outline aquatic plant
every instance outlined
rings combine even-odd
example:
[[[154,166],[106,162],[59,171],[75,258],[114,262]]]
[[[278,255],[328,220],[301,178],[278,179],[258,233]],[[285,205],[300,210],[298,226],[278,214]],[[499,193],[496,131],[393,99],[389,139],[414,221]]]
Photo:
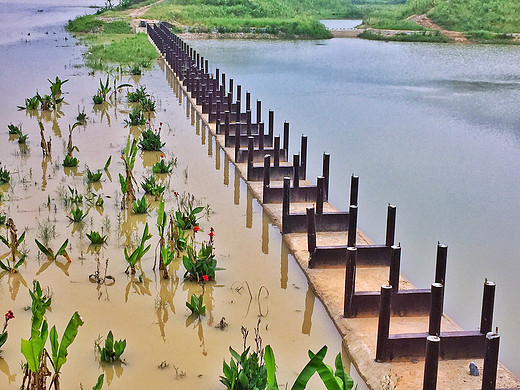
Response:
[[[12,310],[8,310],[8,311],[4,316],[5,320],[2,332],[0,332],[0,348],[4,345],[7,340],[8,336],[7,329],[8,323],[11,319],[15,318],[14,314]]]
[[[17,126],[11,123],[8,126],[8,131],[10,135],[17,135],[21,134],[21,124]]]
[[[126,339],[122,340],[114,341],[113,335],[111,329],[107,336],[103,347],[98,343],[95,344],[99,353],[101,361],[106,362],[112,362],[116,360],[120,359],[120,357],[123,353],[126,347]]]
[[[148,112],[152,112],[155,111],[156,107],[156,101],[151,99],[151,98],[140,99],[141,110]]]
[[[156,174],[167,174],[171,173],[172,169],[177,166],[177,160],[176,158],[171,160],[167,162],[166,161],[163,154],[161,154],[161,160],[153,165],[152,168],[152,172]]]
[[[79,122],[84,123],[86,121],[87,117],[86,112],[85,114],[85,109],[84,107],[82,111],[79,111],[79,106],[78,109],[78,114],[76,120]]]
[[[55,326],[48,332],[48,324],[44,317],[47,309],[51,302],[51,299],[43,296],[39,282],[33,281],[33,290],[29,291],[32,301],[31,337],[27,340],[21,339],[21,351],[26,359],[26,363],[24,366],[24,375],[21,388],[23,390],[44,390],[46,386],[47,377],[52,375],[47,366],[47,359],[51,360],[51,366],[54,372],[48,389],[54,388],[56,390],[60,389],[60,377],[61,369],[67,360],[68,348],[76,338],[79,327],[83,325],[83,321],[77,311],[72,315],[60,341]],[[51,354],[44,348],[48,338],[51,344]]]
[[[21,110],[33,110],[38,109],[39,103],[40,105],[40,101],[37,94],[33,97],[31,98],[27,98],[26,97],[24,106],[16,106]]]
[[[136,103],[148,98],[150,96],[146,91],[146,87],[142,86],[133,91],[128,91],[127,96],[128,102]]]
[[[106,171],[107,171],[111,163],[111,160],[112,156],[109,156],[109,157],[106,162],[103,169]]]
[[[91,193],[90,195],[85,197],[87,204],[91,206],[102,207],[104,203],[104,201],[101,195],[96,195],[95,193]]]
[[[100,87],[98,88],[97,95],[101,97],[103,100],[104,101],[102,102],[107,101],[107,97],[111,90],[111,88],[109,85],[109,75],[107,75],[107,78],[105,83],[100,79],[99,81]]]
[[[141,137],[139,141],[139,146],[141,150],[148,151],[158,151],[166,144],[161,142],[160,131],[162,130],[160,129],[153,131],[149,128],[141,133]]]
[[[125,259],[129,265],[125,272],[126,272],[130,269],[132,274],[135,274],[136,271],[135,268],[136,263],[141,260],[144,255],[150,249],[151,245],[145,246],[146,241],[148,241],[152,236],[148,231],[148,223],[146,223],[140,243],[138,247],[130,254],[128,253],[127,248],[124,248]]]
[[[75,204],[75,205],[79,205],[83,203],[83,195],[79,194],[79,193],[76,188],[71,188],[73,187],[68,186],[68,189],[70,193],[70,196],[65,194],[64,197],[64,204],[67,206]]]
[[[129,119],[125,119],[124,121],[127,126],[133,126],[144,125],[146,121],[144,117],[143,112],[141,106],[137,106],[132,109],[132,111],[127,115],[129,115]]]
[[[137,140],[132,138],[129,136],[124,150],[121,157],[125,165],[126,178],[119,174],[119,177],[123,199],[121,203],[121,207],[125,208],[127,203],[133,202],[136,199],[134,189],[134,184],[138,185],[137,184],[132,171],[134,167],[137,150]]]
[[[103,97],[98,95],[93,95],[92,99],[93,99],[94,104],[102,104],[104,101]]]
[[[104,374],[100,374],[96,383],[92,389],[93,390],[101,390],[103,385],[104,379]]]
[[[190,199],[184,202],[178,203],[179,210],[174,213],[174,224],[179,227],[185,230],[189,230],[194,228],[194,227],[198,226],[198,219],[197,214],[201,213],[205,209],[200,206],[194,208]],[[176,195],[176,196],[178,200],[178,195]]]
[[[75,157],[71,157],[73,156],[66,155],[63,161],[62,165],[65,167],[71,167],[69,168],[77,167],[79,163],[79,160]]]
[[[86,234],[87,237],[90,241],[92,245],[100,245],[105,244],[107,240],[107,236],[101,236],[101,234],[99,232],[95,231],[91,231],[89,235],[89,233]]]
[[[199,296],[194,295],[196,294],[192,294],[190,300],[190,302],[186,302],[186,307],[191,310],[192,314],[192,315],[201,316],[205,315],[206,309],[206,308],[203,303],[203,293]]]
[[[35,238],[35,243],[36,243],[40,251],[49,259],[55,261],[59,255],[65,257],[68,262],[71,262],[70,256],[66,250],[66,248],[68,244],[68,239],[66,239],[64,243],[61,246],[56,253],[49,247],[44,245],[41,243],[36,239]]]
[[[145,178],[145,181],[141,183],[141,187],[146,192],[144,193],[153,195],[156,199],[160,196],[162,195],[165,190],[166,187],[161,185],[156,182],[156,179],[153,173],[147,178]]]
[[[142,73],[142,72],[139,66],[133,66],[132,68],[131,66],[130,73],[132,75],[141,75]]]
[[[187,249],[188,239],[186,231],[178,226],[170,225],[170,241],[174,241],[176,249],[179,252],[183,252]]]
[[[140,199],[138,199],[132,203],[132,211],[136,214],[144,214],[148,213],[149,205],[147,204],[145,196],[144,196]]]
[[[50,156],[51,154],[51,139],[49,136],[49,141],[46,141],[44,133],[44,127],[42,122],[38,120],[39,129],[40,127],[41,144],[43,155],[44,156]]]
[[[55,101],[51,95],[46,94],[42,96],[37,92],[36,96],[40,104],[40,106],[41,110],[46,111],[53,109],[55,106]]]
[[[61,80],[57,75],[54,82],[49,79],[48,80],[51,85],[50,88],[52,97],[53,96],[59,96],[62,92],[61,88],[63,84],[67,82],[68,80],[69,79]]]
[[[88,212],[86,213],[83,212],[83,210],[76,206],[76,208],[71,210],[71,215],[67,217],[69,218],[71,222],[81,222],[87,216]]]
[[[159,269],[164,271],[163,277],[166,279],[169,278],[166,266],[170,263],[166,264],[163,258],[163,248],[165,245],[165,233],[166,225],[168,217],[165,211],[165,203],[162,199],[159,203],[156,225],[158,229],[159,235],[159,240],[158,245],[160,249],[159,256]],[[157,257],[155,258],[154,265],[153,269],[155,270]],[[169,253],[167,250],[167,256]]]
[[[6,169],[5,165],[4,167],[2,167],[0,165],[0,185],[9,183],[10,181],[10,171]],[[1,161],[0,163],[1,165]]]
[[[91,183],[98,182],[102,176],[102,172],[99,170],[95,171],[97,172],[92,172],[87,166],[87,179],[88,183]]]
[[[3,225],[7,222],[6,221],[7,216],[5,215],[0,215],[0,225]]]
[[[4,270],[12,273],[16,273],[18,268],[23,264],[26,258],[26,253],[21,253],[17,250],[22,244],[25,238],[25,230],[19,238],[18,236],[16,227],[12,218],[9,218],[6,223],[7,231],[7,238],[0,234],[0,241],[7,246],[10,250],[6,258],[6,262],[0,261],[0,268]]]
[[[186,249],[186,253],[183,257],[183,264],[186,270],[184,277],[198,282],[213,280],[215,279],[215,272],[217,269],[217,262],[213,253],[213,247],[211,244],[207,244],[203,242],[200,251],[196,250],[193,245],[188,245]]]
[[[175,257],[176,254],[174,248],[173,248],[168,244],[161,246],[161,257],[162,263],[165,269],[172,262]],[[168,277],[167,273],[165,273],[164,278],[167,279]]]
[[[26,144],[27,138],[28,138],[28,134],[24,134],[20,132],[18,139],[18,144]]]

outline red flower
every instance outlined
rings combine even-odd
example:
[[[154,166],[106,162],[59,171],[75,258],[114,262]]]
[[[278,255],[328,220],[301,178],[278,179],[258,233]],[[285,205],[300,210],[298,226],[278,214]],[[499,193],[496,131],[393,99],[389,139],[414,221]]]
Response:
[[[175,191],[174,194],[177,198],[179,195],[179,193]]]
[[[160,157],[163,158],[165,157],[164,154],[161,154]]]
[[[207,234],[211,237],[213,237],[215,234],[213,230],[212,231],[211,229],[210,233]]]
[[[201,229],[197,226],[195,226],[194,225],[193,230],[195,233],[199,231]]]
[[[13,310],[9,310],[5,315],[5,321],[7,322],[9,320],[14,318],[15,317],[12,311]]]
[[[208,275],[204,275],[203,274],[202,279],[207,282],[208,280],[209,282],[209,278]]]

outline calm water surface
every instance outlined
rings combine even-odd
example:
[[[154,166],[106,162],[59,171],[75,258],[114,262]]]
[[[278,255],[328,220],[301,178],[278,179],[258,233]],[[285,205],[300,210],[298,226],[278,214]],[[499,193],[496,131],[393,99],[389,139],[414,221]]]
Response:
[[[501,359],[520,375],[520,341],[518,324],[520,296],[517,286],[520,279],[520,170],[520,48],[511,46],[457,45],[373,42],[355,39],[335,39],[326,41],[268,42],[234,41],[189,41],[209,61],[213,68],[218,67],[246,90],[252,91],[252,99],[261,99],[265,110],[274,109],[278,133],[284,120],[291,122],[292,151],[298,151],[299,133],[308,134],[310,156],[309,177],[320,175],[322,151],[331,152],[331,200],[337,206],[346,208],[350,173],[360,175],[359,227],[377,242],[383,242],[387,203],[395,204],[398,210],[397,237],[403,248],[402,270],[417,286],[427,287],[433,279],[436,242],[441,241],[449,246],[445,311],[467,329],[478,329],[482,287],[485,277],[497,282],[495,321],[502,334]]]

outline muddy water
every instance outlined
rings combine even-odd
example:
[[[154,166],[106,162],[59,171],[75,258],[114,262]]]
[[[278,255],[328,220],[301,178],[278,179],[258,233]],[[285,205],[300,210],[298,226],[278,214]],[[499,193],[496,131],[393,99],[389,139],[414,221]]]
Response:
[[[118,82],[145,85],[157,100],[158,108],[152,123],[163,122],[164,154],[169,158],[178,158],[178,164],[171,175],[160,178],[167,185],[167,210],[176,209],[174,191],[193,194],[202,205],[210,204],[210,212],[200,221],[202,232],[196,233],[196,243],[207,239],[210,226],[215,229],[216,255],[219,266],[226,269],[217,272],[216,282],[207,283],[204,289],[196,283],[184,281],[182,263],[178,258],[169,266],[170,280],[165,280],[152,270],[157,240],[155,201],[148,216],[137,216],[128,211],[121,211],[118,175],[124,171],[119,155],[129,133],[137,137],[142,129],[123,127],[130,109],[123,95],[115,96],[110,104],[93,107],[91,97],[96,91],[101,74],[89,75],[87,69],[81,67],[81,49],[56,25],[47,26],[52,33],[32,42],[3,42],[1,95],[10,97],[0,107],[0,160],[12,173],[12,184],[0,187],[3,199],[0,205],[0,212],[12,216],[19,230],[27,233],[24,250],[28,252],[27,260],[18,274],[0,273],[0,311],[13,310],[16,318],[9,323],[9,339],[2,349],[0,361],[0,388],[18,389],[22,382],[20,339],[29,337],[31,312],[23,309],[31,303],[28,291],[34,278],[51,290],[53,303],[46,318],[61,334],[73,312],[78,310],[85,322],[72,346],[61,376],[63,388],[92,387],[100,373],[105,373],[105,381],[111,388],[222,388],[218,381],[223,359],[229,359],[228,346],[242,350],[241,326],[250,329],[248,345],[254,345],[254,327],[261,317],[260,334],[264,343],[273,346],[277,362],[279,383],[292,382],[307,360],[306,351],[329,344],[328,363],[340,351],[341,341],[324,309],[309,289],[305,278],[281,242],[280,237],[223,154],[193,114],[182,95],[175,95],[160,65],[139,77],[122,76]],[[46,113],[17,111],[15,106],[37,91],[47,92],[48,79],[57,76],[69,79],[63,88],[66,102],[56,111]],[[88,214],[83,223],[70,223],[63,198],[69,185],[85,196],[93,193],[102,195],[105,202],[102,208],[83,205]],[[94,349],[94,341],[110,330],[116,339],[125,338],[127,343],[123,364],[101,364]],[[147,220],[150,226],[152,249],[142,260],[136,275],[125,275],[124,246],[134,244],[140,237]],[[83,107],[88,117],[86,124],[73,131],[73,142],[80,150],[74,154],[80,161],[78,168],[68,169],[61,167],[69,127]],[[52,263],[39,254],[33,239],[44,240],[45,230],[51,230],[49,245],[55,250],[68,238],[72,263],[67,263],[63,257]],[[138,181],[149,172],[161,153],[138,152],[134,173]],[[184,302],[193,294],[203,292],[208,314],[199,320],[190,316]],[[30,134],[26,149],[8,138],[7,126],[9,122],[22,125],[23,132]],[[88,186],[85,177],[86,165],[92,170],[102,168],[110,155],[113,162],[99,184]],[[42,158],[37,120],[44,123],[46,137],[52,137],[52,158]],[[107,245],[98,250],[90,247],[86,236],[93,229],[109,236]],[[114,285],[99,285],[88,280],[98,267],[103,274],[107,265],[107,274],[116,277]],[[223,317],[228,325],[223,331],[216,327]]]

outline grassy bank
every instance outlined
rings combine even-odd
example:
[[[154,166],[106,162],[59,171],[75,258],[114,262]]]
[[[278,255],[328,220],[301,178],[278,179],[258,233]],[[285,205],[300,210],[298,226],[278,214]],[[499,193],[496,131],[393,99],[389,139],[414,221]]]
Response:
[[[497,42],[502,43],[513,40],[508,34],[520,31],[520,3],[507,0],[462,0],[453,1],[445,0],[408,0],[403,4],[397,4],[389,6],[380,6],[372,9],[363,22],[369,27],[388,29],[421,29],[421,27],[405,19],[414,14],[425,14],[435,23],[447,30],[460,31],[467,33],[468,38],[481,42]]]
[[[358,37],[371,40],[391,41],[414,42],[441,42],[443,43],[451,41],[449,38],[436,31],[427,31],[412,33],[413,34],[400,33],[393,35],[384,35],[376,33],[369,31],[364,31]]]

